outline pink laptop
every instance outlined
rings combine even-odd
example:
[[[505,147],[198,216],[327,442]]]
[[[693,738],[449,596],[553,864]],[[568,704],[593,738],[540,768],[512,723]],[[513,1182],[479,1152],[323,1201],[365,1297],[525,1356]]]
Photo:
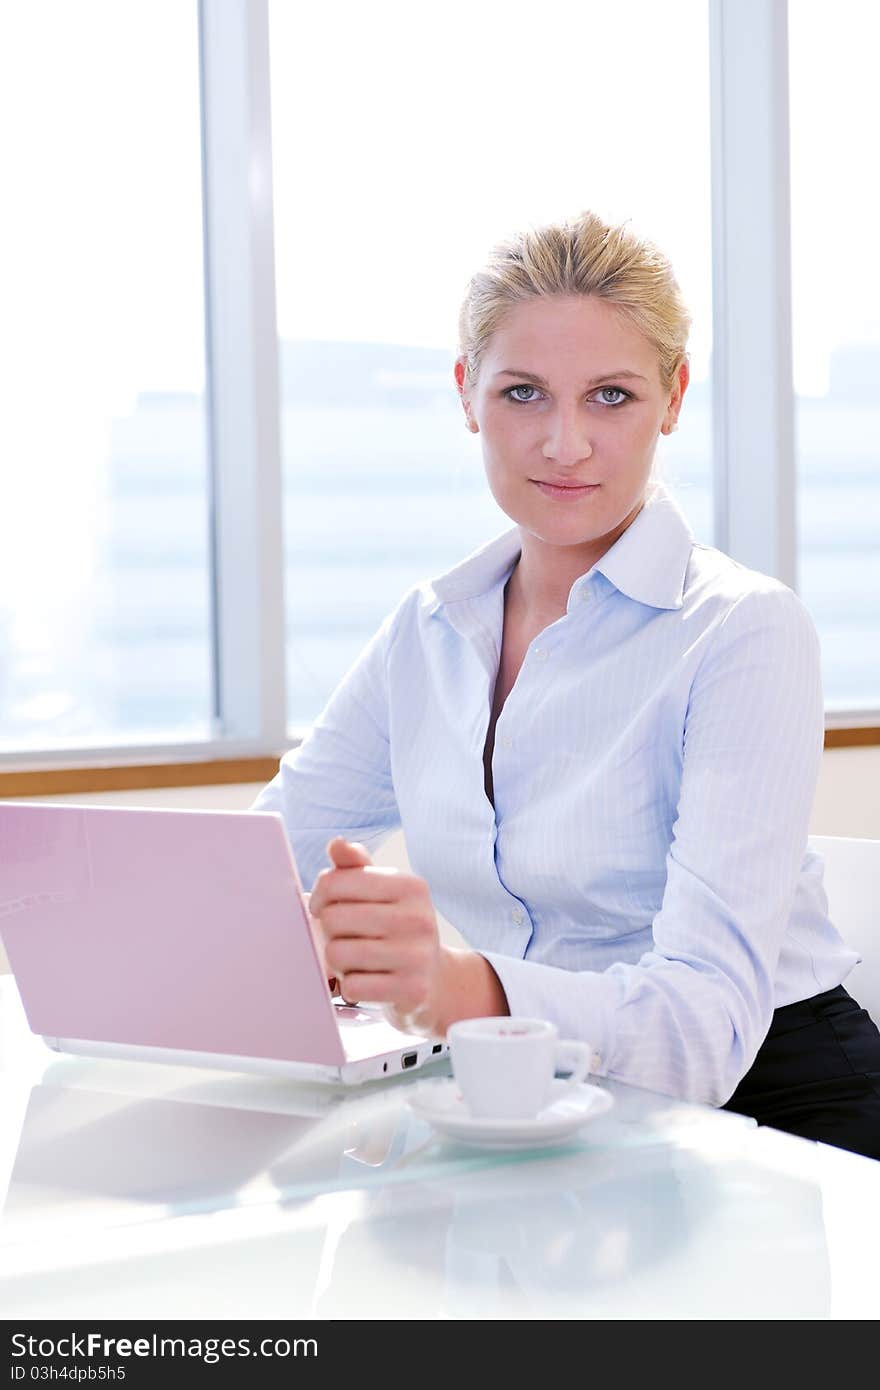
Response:
[[[348,1084],[389,1076],[447,1055],[446,1043],[402,1033],[388,1023],[380,1006],[347,1006],[332,999],[313,939],[293,855],[278,813],[135,809],[0,802],[0,932],[31,1028],[56,1051],[208,1066]]]

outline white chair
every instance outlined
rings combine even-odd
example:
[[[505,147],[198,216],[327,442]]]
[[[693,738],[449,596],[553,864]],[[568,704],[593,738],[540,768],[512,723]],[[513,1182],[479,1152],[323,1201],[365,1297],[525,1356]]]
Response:
[[[844,986],[880,1027],[880,840],[819,836],[811,836],[809,846],[821,854],[825,863],[824,882],[829,904],[829,916],[848,945],[864,958],[843,981]]]

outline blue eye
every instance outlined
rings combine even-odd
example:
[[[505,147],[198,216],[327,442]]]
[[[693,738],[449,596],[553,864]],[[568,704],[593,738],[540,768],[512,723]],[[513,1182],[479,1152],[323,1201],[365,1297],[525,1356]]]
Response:
[[[601,404],[609,406],[618,406],[622,404],[630,398],[628,393],[621,389],[613,386],[607,386],[600,389],[597,394]],[[607,399],[609,395],[619,398],[612,400]]]
[[[521,403],[530,403],[539,397],[540,393],[537,388],[528,384],[525,383],[506,389],[503,393],[507,399]],[[527,395],[519,394],[521,393],[532,393]]]

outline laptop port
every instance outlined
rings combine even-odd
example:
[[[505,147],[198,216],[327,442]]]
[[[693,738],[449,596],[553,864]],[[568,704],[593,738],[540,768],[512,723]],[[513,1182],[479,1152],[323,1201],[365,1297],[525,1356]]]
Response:
[[[402,1055],[402,1067],[405,1069],[412,1067],[417,1063],[418,1057],[417,1051]]]
[[[442,1048],[442,1044],[435,1044],[432,1048],[432,1054],[437,1054],[441,1052]]]

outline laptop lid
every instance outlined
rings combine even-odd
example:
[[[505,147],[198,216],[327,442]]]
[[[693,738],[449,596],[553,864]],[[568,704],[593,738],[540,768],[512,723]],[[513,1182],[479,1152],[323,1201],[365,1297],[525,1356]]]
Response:
[[[32,1031],[47,1036],[337,1066],[346,1060],[327,985],[311,933],[293,855],[278,813],[139,809],[92,806],[0,803],[0,932]]]

